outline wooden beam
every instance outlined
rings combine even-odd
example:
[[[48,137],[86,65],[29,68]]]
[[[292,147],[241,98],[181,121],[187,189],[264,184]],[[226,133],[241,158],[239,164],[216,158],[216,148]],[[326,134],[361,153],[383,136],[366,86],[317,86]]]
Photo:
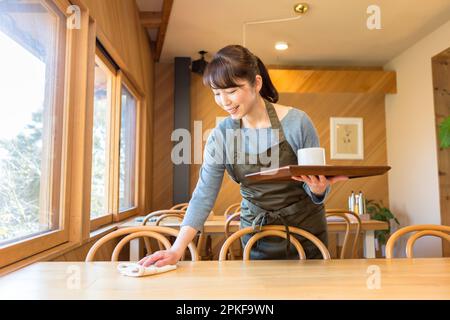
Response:
[[[149,12],[141,12],[140,15],[140,21],[142,26],[146,28],[151,28],[151,29],[160,27],[162,22],[162,13],[160,12],[151,12],[147,11]]]
[[[383,66],[341,66],[327,65],[323,66],[309,65],[305,66],[301,65],[277,65],[267,64],[266,67],[268,69],[294,70],[383,70]]]
[[[164,41],[167,28],[171,11],[173,3],[173,0],[163,0],[162,13],[162,21],[159,30],[157,40],[156,48],[155,61],[159,61]]]
[[[396,93],[396,75],[395,71],[372,70],[291,70],[269,69],[269,73],[273,83],[279,92],[292,93],[368,93],[372,94],[379,93],[389,94]]]

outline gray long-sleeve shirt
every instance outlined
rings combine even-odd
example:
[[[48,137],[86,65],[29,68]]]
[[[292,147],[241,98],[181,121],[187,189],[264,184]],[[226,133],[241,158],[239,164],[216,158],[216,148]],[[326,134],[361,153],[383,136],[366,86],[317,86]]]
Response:
[[[231,126],[232,119],[229,117],[219,123],[219,125],[213,130],[208,139],[204,151],[204,160],[199,173],[199,179],[189,204],[182,226],[190,226],[198,230],[202,230],[205,222],[216,200],[223,179],[224,171],[231,168],[229,161],[233,151],[230,147],[231,143],[226,143],[226,132]],[[306,113],[295,108],[291,108],[286,115],[280,122],[287,141],[295,152],[301,148],[320,147],[317,132]],[[244,150],[250,154],[255,154],[263,152],[272,146],[278,144],[278,137],[271,128],[257,129],[251,129],[243,128],[244,134],[248,134],[253,137],[258,137],[258,139],[245,139]],[[314,203],[319,204],[323,203],[330,190],[329,185],[324,195],[319,197],[312,193],[305,182],[302,186]]]

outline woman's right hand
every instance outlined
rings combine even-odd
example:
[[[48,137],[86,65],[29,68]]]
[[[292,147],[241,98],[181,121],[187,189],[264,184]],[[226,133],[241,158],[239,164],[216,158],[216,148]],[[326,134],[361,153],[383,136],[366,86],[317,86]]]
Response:
[[[181,258],[180,254],[174,251],[170,250],[163,250],[161,251],[157,251],[154,253],[145,257],[138,262],[138,264],[142,265],[145,267],[147,267],[154,264],[157,267],[161,267],[167,265],[173,265],[177,263]]]

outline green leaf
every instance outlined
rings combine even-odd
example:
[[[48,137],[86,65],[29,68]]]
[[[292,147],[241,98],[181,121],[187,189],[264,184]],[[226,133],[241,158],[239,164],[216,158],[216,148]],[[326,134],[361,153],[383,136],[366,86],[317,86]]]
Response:
[[[439,133],[440,147],[442,148],[446,148],[450,147],[450,116],[443,120],[443,121],[439,126]]]
[[[383,215],[379,213],[377,213],[373,215],[373,219],[375,220],[382,221],[387,221],[386,217]]]
[[[393,215],[388,209],[384,208],[383,207],[382,214],[384,214],[385,217],[389,219],[394,219],[394,216]]]
[[[380,245],[385,245],[387,242],[387,240],[391,233],[390,222],[393,219],[397,225],[401,225],[398,220],[392,212],[388,208],[384,206],[382,202],[378,203],[376,201],[366,199],[366,207],[367,211],[370,215],[371,219],[380,221],[384,221],[388,223],[388,230],[376,230],[375,235]]]

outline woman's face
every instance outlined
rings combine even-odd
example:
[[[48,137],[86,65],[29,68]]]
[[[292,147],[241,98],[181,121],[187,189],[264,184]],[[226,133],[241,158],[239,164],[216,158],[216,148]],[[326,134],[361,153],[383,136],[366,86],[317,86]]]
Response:
[[[220,107],[230,114],[232,119],[240,119],[246,115],[256,103],[259,96],[259,92],[261,88],[262,80],[261,76],[257,75],[253,86],[246,80],[241,80],[237,81],[238,87],[234,87],[223,89],[212,89],[214,95],[215,101]]]

